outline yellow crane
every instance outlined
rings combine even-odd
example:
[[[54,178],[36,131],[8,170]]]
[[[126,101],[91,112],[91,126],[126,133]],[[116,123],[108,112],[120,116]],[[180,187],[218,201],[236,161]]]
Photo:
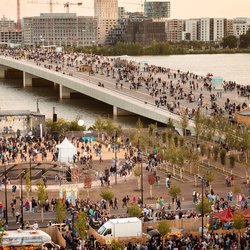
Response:
[[[62,3],[57,1],[51,0],[47,1],[33,0],[28,0],[27,3],[32,4],[49,4],[49,13],[53,13],[53,5],[64,5],[64,8],[66,8],[66,12],[69,13],[69,7],[70,5],[74,5],[81,6],[82,4],[82,2],[74,3],[70,2]]]

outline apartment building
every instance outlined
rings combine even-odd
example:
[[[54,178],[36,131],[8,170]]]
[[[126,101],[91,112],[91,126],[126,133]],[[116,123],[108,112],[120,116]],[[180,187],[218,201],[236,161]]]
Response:
[[[195,41],[197,40],[198,32],[198,25],[199,19],[189,19],[184,21],[184,31],[182,33],[182,40],[191,41]]]
[[[14,20],[8,19],[4,16],[0,19],[0,32],[7,32],[12,31],[10,32],[16,31],[17,26]]]
[[[94,14],[96,19],[97,17],[97,43],[101,45],[105,44],[109,44],[108,38],[111,31],[113,29],[117,26],[118,22],[118,0],[95,0],[94,3]]]
[[[22,18],[23,23],[22,27],[23,33],[23,42],[25,45],[42,46],[40,45],[73,46],[89,46],[96,42],[97,38],[97,22],[96,18],[92,17],[79,17],[74,13],[43,13],[39,16]]]
[[[160,0],[148,0],[144,2],[144,16],[148,18],[153,18],[157,19],[168,18],[170,17],[170,1]]]
[[[184,30],[184,20],[178,19],[174,19],[170,20],[166,20],[165,24],[166,36],[167,41],[175,43],[180,42],[182,39],[182,34]]]
[[[201,18],[200,20],[199,18],[198,27],[198,35],[197,33],[198,40],[206,42],[209,42],[210,40],[210,18]]]
[[[225,35],[225,19],[223,18],[211,18],[210,21],[210,41],[217,42],[223,41],[222,40]]]
[[[226,37],[228,36],[232,36],[233,34],[233,19],[225,19],[225,32],[224,36]]]
[[[233,19],[233,34],[234,36],[239,37],[241,35],[243,35],[247,33],[247,32],[250,28],[250,18],[243,17],[240,17]]]

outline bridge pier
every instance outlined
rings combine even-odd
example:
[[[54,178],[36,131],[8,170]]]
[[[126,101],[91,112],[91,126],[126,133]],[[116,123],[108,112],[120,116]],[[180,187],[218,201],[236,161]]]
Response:
[[[70,99],[71,97],[71,93],[73,93],[77,92],[69,88],[65,87],[64,86],[60,84],[59,87],[59,95],[60,99]]]
[[[0,67],[0,78],[5,78],[5,72],[8,68],[9,67],[1,66]]]
[[[34,76],[28,73],[24,72],[23,73],[23,88],[30,87],[32,87],[32,79],[35,78]]]
[[[123,109],[119,108],[115,106],[113,106],[113,116],[127,116],[132,115],[132,113]]]

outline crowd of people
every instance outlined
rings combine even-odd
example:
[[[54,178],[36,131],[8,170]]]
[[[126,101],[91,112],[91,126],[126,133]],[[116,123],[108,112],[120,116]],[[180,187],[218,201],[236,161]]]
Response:
[[[119,62],[119,60],[114,58],[71,52],[65,52],[57,53],[51,50],[15,48],[16,49],[1,49],[0,54],[5,56],[9,56],[17,60],[22,59],[34,62],[37,66],[42,67],[69,75],[74,77],[74,72],[78,72],[83,64],[92,66],[92,73],[106,76],[111,78],[110,83],[114,81],[115,88],[121,91],[125,88],[135,92],[141,93],[140,97],[145,96],[145,104],[152,103],[158,107],[165,108],[174,113],[179,114],[186,108],[189,118],[193,117],[199,107],[206,114],[226,114],[233,115],[236,111],[246,107],[250,97],[250,87],[238,84],[233,81],[224,82],[222,88],[217,89],[211,82],[212,78],[210,74],[206,76],[200,76],[191,72],[181,72],[180,70],[174,71],[163,67],[150,65],[141,69],[139,64],[128,60],[124,63]],[[228,93],[233,92],[224,102],[218,100],[222,100],[223,96],[222,92]],[[104,83],[99,81],[98,86],[104,87]],[[235,101],[235,94],[242,98]],[[89,80],[91,82],[91,73]]]

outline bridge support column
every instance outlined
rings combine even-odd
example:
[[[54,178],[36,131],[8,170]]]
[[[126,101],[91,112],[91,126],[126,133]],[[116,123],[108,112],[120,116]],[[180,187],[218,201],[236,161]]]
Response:
[[[75,91],[69,88],[62,86],[64,85],[59,85],[59,93],[60,99],[70,99],[71,97],[71,93],[75,92]]]
[[[34,77],[34,76],[28,73],[24,72],[23,73],[23,85],[24,89],[26,87],[32,87],[32,80]]]
[[[0,66],[0,78],[5,78],[5,70],[9,69],[8,68],[4,66]]]
[[[131,112],[124,110],[115,106],[113,106],[113,116],[128,116],[132,114]]]

